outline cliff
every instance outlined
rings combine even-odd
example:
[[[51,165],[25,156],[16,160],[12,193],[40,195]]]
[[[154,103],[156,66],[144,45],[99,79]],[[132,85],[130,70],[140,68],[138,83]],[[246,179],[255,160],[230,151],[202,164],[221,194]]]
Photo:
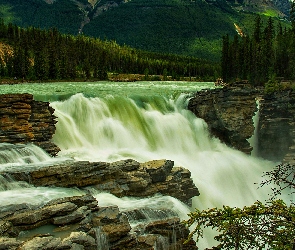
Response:
[[[292,89],[264,95],[260,103],[260,114],[258,128],[258,144],[259,156],[270,160],[287,162],[293,164],[295,163],[295,93]]]
[[[254,134],[254,127],[252,118],[257,110],[257,105],[255,99],[259,94],[259,92],[253,88],[241,87],[236,87],[232,88],[226,88],[210,90],[204,90],[197,92],[193,98],[189,100],[188,109],[190,110],[198,117],[204,119],[207,123],[210,131],[212,135],[218,138],[229,146],[246,153],[251,153],[252,148],[247,140]]]
[[[55,126],[56,120],[53,114],[54,110],[49,105],[49,103],[34,101],[32,95],[28,94],[5,94],[0,96],[0,116],[1,114],[0,123],[0,143],[4,142],[13,144],[18,143],[33,143],[44,149],[46,151],[54,157],[60,149],[50,141],[55,131]]]
[[[256,130],[256,135],[258,143],[256,147],[257,156],[273,161],[282,162],[295,163],[295,94],[293,90],[286,90],[269,94],[264,93],[264,89],[255,89],[243,84],[238,84],[233,87],[226,87],[221,89],[207,90],[203,90],[196,93],[189,103],[188,108],[199,117],[205,120],[212,135],[218,138],[229,146],[237,149],[248,154],[251,153],[252,148],[248,140],[254,133],[254,127],[253,118],[257,108],[256,100],[259,100],[259,120]]]

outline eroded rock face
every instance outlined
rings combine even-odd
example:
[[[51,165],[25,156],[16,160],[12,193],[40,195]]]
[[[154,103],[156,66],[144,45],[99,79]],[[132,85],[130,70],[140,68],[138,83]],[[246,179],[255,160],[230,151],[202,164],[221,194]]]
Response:
[[[144,197],[153,195],[159,193],[172,196],[190,205],[191,197],[199,195],[199,191],[194,184],[189,171],[181,167],[174,167],[174,162],[169,160],[160,160],[143,163],[141,164],[134,160],[129,159],[112,163],[102,162],[95,162],[91,163],[86,161],[80,162],[68,162],[51,166],[46,166],[38,169],[24,170],[23,172],[20,170],[9,173],[1,173],[3,176],[7,175],[18,181],[25,181],[37,186],[79,187],[91,186],[98,190],[109,192],[119,197],[127,196],[140,197]]]
[[[249,142],[247,140],[254,134],[254,127],[252,118],[257,110],[256,98],[259,94],[259,92],[253,88],[236,87],[232,88],[228,88],[198,91],[190,101],[188,107],[197,117],[204,119],[207,123],[211,133],[229,146],[246,153],[250,153],[252,149]]]
[[[28,94],[5,94],[0,96],[0,143],[6,142],[9,143],[26,143],[31,142],[39,146],[52,155],[55,156],[60,149],[50,141],[55,131],[55,117],[53,114],[54,111],[47,102],[42,102],[34,101],[32,95]]]
[[[108,207],[99,207],[95,198],[89,195],[70,197],[54,200],[40,207],[36,206],[33,207],[24,205],[21,207],[0,207],[0,249],[20,249],[24,250],[41,249],[49,249],[53,250],[66,249],[109,249],[113,250],[118,249],[162,249],[160,244],[164,244],[165,249],[197,249],[195,242],[191,242],[183,248],[182,245],[185,238],[188,237],[189,230],[180,222],[178,218],[173,218],[152,222],[143,227],[143,231],[139,234],[132,233],[132,229],[129,223],[127,216],[119,211],[118,207],[114,206]],[[30,231],[41,227],[46,227],[50,228],[46,234],[34,233]],[[68,220],[62,220],[59,218],[75,218]]]
[[[259,156],[270,160],[287,162],[293,164],[295,163],[295,93],[291,90],[284,91],[278,92],[272,94],[264,95],[262,100],[260,102],[260,113],[258,133],[258,150]]]
[[[211,133],[229,146],[246,153],[251,153],[251,148],[248,140],[254,133],[254,127],[252,118],[257,110],[256,100],[259,100],[259,120],[257,130],[257,156],[272,161],[295,164],[295,92],[292,90],[288,90],[277,92],[270,94],[265,94],[263,89],[256,89],[245,86],[236,86],[221,89],[205,90],[196,93],[190,101],[188,108],[198,116],[206,121]]]

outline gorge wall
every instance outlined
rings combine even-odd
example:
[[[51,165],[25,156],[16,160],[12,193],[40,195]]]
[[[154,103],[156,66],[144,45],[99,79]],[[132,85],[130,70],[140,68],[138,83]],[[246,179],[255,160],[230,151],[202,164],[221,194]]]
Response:
[[[229,146],[237,149],[248,154],[253,150],[248,140],[253,135],[255,130],[253,120],[253,118],[258,109],[257,101],[259,101],[259,121],[256,128],[256,135],[257,143],[256,147],[257,156],[269,160],[281,162],[295,163],[295,125],[294,121],[295,107],[295,94],[293,90],[288,90],[277,92],[270,94],[265,94],[263,89],[256,89],[244,84],[238,84],[233,87],[227,87],[211,90],[204,90],[197,92],[189,102],[188,109],[192,111],[197,116],[205,120],[212,135],[218,138]]]

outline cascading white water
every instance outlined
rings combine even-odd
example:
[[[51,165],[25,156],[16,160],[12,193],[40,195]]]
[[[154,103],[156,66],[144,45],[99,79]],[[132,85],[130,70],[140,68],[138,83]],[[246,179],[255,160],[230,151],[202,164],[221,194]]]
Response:
[[[192,211],[195,207],[202,209],[225,205],[242,207],[251,204],[257,200],[265,200],[270,190],[258,189],[254,183],[259,183],[262,173],[271,169],[274,163],[255,158],[244,154],[228,147],[209,135],[206,123],[201,119],[195,117],[190,111],[186,110],[187,96],[181,95],[175,98],[165,98],[160,94],[167,93],[173,89],[180,91],[192,92],[210,85],[203,85],[199,87],[197,83],[131,83],[126,90],[124,83],[98,83],[57,83],[52,85],[42,84],[40,89],[36,84],[28,86],[24,84],[16,87],[25,87],[37,95],[37,100],[56,100],[65,99],[81,89],[93,98],[87,98],[81,94],[77,94],[64,101],[51,103],[58,118],[57,129],[53,140],[61,149],[60,156],[72,157],[77,160],[104,161],[110,162],[122,159],[132,158],[141,162],[159,159],[167,159],[175,161],[175,166],[182,166],[190,170],[195,183],[202,195],[193,199]],[[171,197],[154,197],[143,199],[117,198],[108,194],[99,194],[94,194],[100,205],[118,205],[121,211],[126,211],[132,208],[147,209],[151,203],[154,208],[173,208],[181,219],[186,219],[190,208],[174,199],[171,204]],[[79,191],[70,189],[42,188],[35,188],[30,186],[19,188],[7,184],[0,194],[0,203],[11,200],[9,204],[25,202],[34,204],[38,202],[62,196],[78,195]],[[53,158],[48,159],[40,157],[35,164],[25,159],[12,162],[0,163],[0,170],[18,167],[30,168],[47,164],[52,164]],[[103,93],[112,94],[98,98]],[[131,98],[125,96],[133,94],[138,95]],[[54,93],[54,88],[59,91]],[[34,200],[29,199],[36,196]]]
[[[86,193],[78,189],[63,188],[35,187],[23,181],[19,182],[14,181],[9,175],[9,173],[20,169],[22,170],[28,170],[34,168],[40,168],[43,166],[54,164],[62,161],[69,160],[69,158],[52,158],[42,149],[32,144],[22,145],[16,145],[5,143],[0,143],[0,202],[1,206],[25,203],[32,205],[40,205],[54,199],[76,195],[82,195]],[[5,176],[1,175],[4,171]]]
[[[256,101],[257,109],[257,111],[255,113],[253,117],[254,133],[251,138],[248,139],[248,141],[252,147],[253,148],[251,154],[252,156],[257,157],[258,155],[258,128],[260,113],[260,101],[258,98]]]
[[[107,193],[99,193],[93,190],[92,192],[95,198],[97,199],[100,206],[110,206],[115,205],[119,207],[121,212],[126,213],[129,218],[129,222],[133,228],[137,226],[143,222],[138,220],[138,218],[134,218],[132,212],[135,210],[139,210],[141,218],[146,222],[156,221],[156,220],[173,218],[176,214],[181,220],[187,219],[187,215],[190,211],[188,207],[185,204],[174,198],[169,196],[156,195],[152,197],[138,199],[133,197],[125,197],[119,198],[111,194]],[[166,212],[161,212],[160,210],[165,211],[170,210]]]
[[[205,209],[225,205],[241,207],[252,204],[257,200],[265,201],[270,190],[260,189],[253,183],[260,183],[263,172],[271,169],[274,163],[252,157],[228,147],[209,135],[206,123],[186,109],[187,96],[181,95],[175,99],[169,99],[159,96],[148,96],[132,98],[115,96],[109,96],[102,98],[86,98],[80,93],[63,102],[55,102],[51,104],[55,110],[55,114],[58,118],[57,129],[53,140],[61,149],[61,155],[73,157],[77,160],[102,161],[113,161],[123,159],[132,158],[141,162],[159,159],[169,159],[175,161],[175,166],[183,166],[191,171],[194,182],[200,191],[201,195],[193,199],[193,208]],[[123,206],[113,197],[112,202],[124,210]],[[185,211],[184,206],[179,206],[179,210]],[[135,208],[141,203],[137,199]],[[99,202],[105,200],[97,198]]]
[[[233,206],[242,206],[251,204],[258,199],[264,200],[268,191],[258,189],[253,183],[259,183],[262,173],[272,167],[273,163],[252,157],[227,147],[216,139],[210,137],[207,130],[207,126],[203,120],[195,117],[191,112],[185,109],[187,100],[184,95],[180,95],[177,100],[167,99],[159,96],[130,98],[109,96],[104,98],[86,98],[81,94],[77,94],[66,101],[51,103],[58,118],[57,130],[53,140],[62,150],[60,155],[72,156],[79,160],[102,161],[113,161],[121,159],[132,158],[141,162],[156,159],[169,159],[174,160],[176,166],[182,166],[190,170],[195,183],[200,190],[201,194],[199,198],[194,199],[194,206],[205,209],[214,206],[228,205]]]
[[[106,235],[103,231],[101,227],[97,227],[96,229],[95,227],[96,240],[97,246],[97,250],[109,250],[109,243]]]
[[[33,144],[29,144],[25,145],[21,144],[15,145],[7,143],[1,143],[0,146],[0,165],[2,166],[6,164],[11,164],[20,165],[29,163],[33,163],[45,161],[50,161],[51,157],[45,153],[42,149]]]

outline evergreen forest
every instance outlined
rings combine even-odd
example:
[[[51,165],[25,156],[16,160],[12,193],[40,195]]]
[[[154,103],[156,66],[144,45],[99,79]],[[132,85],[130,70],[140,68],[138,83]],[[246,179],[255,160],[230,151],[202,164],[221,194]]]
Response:
[[[267,82],[271,84],[275,83],[278,79],[285,80],[295,80],[295,4],[293,1],[290,18],[291,17],[292,28],[283,28],[280,22],[276,27],[272,18],[270,18],[264,23],[259,15],[255,18],[253,33],[248,36],[236,36],[232,39],[227,35],[223,36],[222,56],[221,63],[222,73],[222,77],[225,82],[232,82],[238,80],[247,80],[254,85],[263,85]]]
[[[271,7],[267,12],[250,7],[233,0],[137,0],[127,1],[115,0],[111,1],[105,0],[100,0],[93,6],[89,4],[87,0],[64,0],[48,1],[51,5],[42,0],[0,0],[0,16],[6,24],[11,23],[23,28],[34,27],[44,29],[57,28],[61,33],[75,35],[82,34],[104,40],[113,40],[121,46],[126,45],[137,49],[159,53],[165,53],[197,57],[217,62],[220,61],[222,41],[222,36],[228,33],[231,38],[236,34],[236,24],[245,33],[249,33],[253,28],[253,22],[256,12],[260,14],[263,21],[267,20],[268,16],[274,17],[274,22],[282,21],[284,26],[288,24],[289,15],[281,16],[278,9]]]
[[[0,21],[0,42],[10,49],[2,50],[0,65],[0,76],[3,78],[15,78],[33,81],[40,80],[76,80],[80,79],[91,80],[106,80],[108,72],[117,73],[153,75],[172,76],[172,79],[178,79],[185,76],[188,77],[193,76],[203,80],[208,80],[210,77],[218,75],[220,68],[219,64],[187,56],[157,53],[138,50],[125,46],[120,46],[115,41],[102,40],[98,38],[92,38],[81,35],[75,36],[67,34],[62,34],[55,28],[45,30],[33,27],[21,28],[11,23],[5,24],[3,20]]]

